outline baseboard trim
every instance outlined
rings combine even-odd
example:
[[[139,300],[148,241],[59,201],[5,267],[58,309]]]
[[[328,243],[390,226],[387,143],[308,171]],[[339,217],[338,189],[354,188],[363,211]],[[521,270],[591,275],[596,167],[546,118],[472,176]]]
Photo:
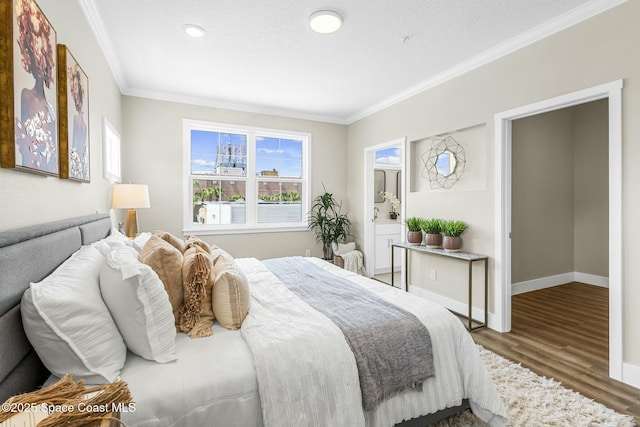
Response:
[[[579,272],[575,272],[575,281],[595,286],[598,286],[608,288],[609,286],[609,278],[605,276],[600,276],[584,273]]]
[[[575,281],[591,285],[609,288],[609,278],[607,277],[578,272],[569,272],[561,274],[515,283],[512,284],[512,295],[514,295],[542,289],[560,285]]]
[[[623,363],[622,381],[627,384],[640,389],[640,366],[634,365],[627,363]]]
[[[409,292],[442,306],[454,312],[464,315],[468,312],[468,306],[467,304],[441,295],[424,289],[414,285],[409,287]],[[473,306],[472,313],[473,319],[479,322],[484,322],[484,310]],[[490,328],[492,324],[492,316],[490,312],[488,318]]]
[[[512,284],[512,295],[515,295],[556,286],[574,281],[575,275],[573,272],[535,279]]]

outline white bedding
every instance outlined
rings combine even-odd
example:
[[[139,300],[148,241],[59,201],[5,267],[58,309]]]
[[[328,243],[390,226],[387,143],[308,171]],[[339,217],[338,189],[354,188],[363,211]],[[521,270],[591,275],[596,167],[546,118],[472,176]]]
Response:
[[[426,300],[344,270],[318,259],[307,259],[324,269],[355,282],[384,299],[414,314],[429,330],[433,347],[434,364],[436,373],[423,384],[422,391],[407,391],[386,400],[374,411],[364,413],[361,406],[357,372],[350,349],[340,331],[329,319],[312,309],[293,294],[259,261],[252,259],[236,260],[249,279],[252,295],[250,312],[243,324],[242,333],[253,352],[262,402],[265,425],[271,427],[294,425],[319,426],[391,426],[402,421],[461,404],[463,398],[468,398],[473,412],[482,419],[494,426],[508,425],[503,404],[470,336],[459,320],[447,310]]]
[[[122,421],[129,427],[143,426],[166,427],[240,426],[245,427],[262,427],[262,416],[255,372],[249,351],[239,331],[230,331],[215,323],[213,336],[193,339],[184,334],[177,334],[176,345],[177,361],[161,364],[146,360],[129,352],[121,376],[128,384],[135,401],[135,412],[122,413]]]
[[[446,309],[399,290],[336,267],[319,259],[307,258],[321,267],[354,281],[385,299],[411,312],[428,326],[433,344],[436,375],[425,383],[422,392],[409,391],[391,398],[381,404],[375,412],[362,414],[356,365],[349,367],[345,360],[354,358],[339,348],[347,343],[343,338],[332,344],[322,340],[311,344],[313,350],[307,351],[298,344],[288,347],[284,354],[274,347],[271,352],[280,370],[274,380],[260,385],[265,412],[274,423],[264,422],[268,426],[310,425],[391,426],[401,421],[460,404],[463,398],[469,398],[473,412],[495,426],[506,425],[504,407],[471,339],[461,322]],[[241,334],[277,340],[283,337],[282,327],[287,327],[285,334],[299,334],[306,328],[315,328],[315,336],[336,336],[337,327],[326,326],[324,315],[310,313],[301,301],[293,308],[289,295],[279,287],[285,287],[256,259],[235,259],[248,278],[252,295],[250,310],[241,331],[229,331],[215,323],[211,337],[191,339],[184,334],[178,334],[176,345],[177,361],[164,364],[151,362],[129,353],[121,377],[128,383],[136,403],[136,412],[122,413],[122,420],[128,427],[143,426],[192,427],[213,426],[262,426],[263,418],[257,375],[252,355]],[[343,392],[335,399],[323,400],[320,395],[333,395],[333,390],[319,390],[314,382],[323,376],[327,379],[341,379]],[[263,298],[269,294],[287,304],[274,305]],[[302,368],[293,368],[292,359],[306,361]],[[318,361],[321,352],[331,354],[331,358],[324,362]],[[339,414],[339,419],[331,420],[330,413]],[[294,399],[288,402],[283,398],[289,393]],[[304,409],[312,418],[301,415]],[[279,389],[284,383],[288,389]],[[271,292],[263,292],[269,286]]]

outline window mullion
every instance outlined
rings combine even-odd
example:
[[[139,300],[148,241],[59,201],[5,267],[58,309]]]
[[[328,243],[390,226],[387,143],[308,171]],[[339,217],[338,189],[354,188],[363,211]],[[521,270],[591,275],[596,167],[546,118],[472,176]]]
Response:
[[[246,213],[247,217],[246,220],[247,224],[253,225],[257,224],[257,209],[258,205],[257,200],[258,195],[257,191],[256,168],[256,133],[250,132],[245,135],[247,135],[247,182],[246,189],[247,193],[246,204]]]

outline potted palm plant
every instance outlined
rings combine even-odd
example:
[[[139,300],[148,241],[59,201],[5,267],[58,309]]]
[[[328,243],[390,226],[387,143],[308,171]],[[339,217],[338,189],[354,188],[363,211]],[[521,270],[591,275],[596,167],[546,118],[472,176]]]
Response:
[[[332,193],[327,193],[326,188],[324,193],[317,196],[313,201],[312,207],[308,214],[308,229],[313,229],[316,234],[316,240],[322,242],[324,260],[332,260],[332,243],[341,243],[345,241],[350,232],[351,223],[346,214],[341,213],[341,203],[337,202]]]
[[[423,220],[421,227],[425,234],[425,245],[430,248],[440,248],[442,244],[442,220],[435,218]]]
[[[468,225],[462,221],[456,220],[448,220],[442,222],[442,231],[444,235],[443,242],[443,248],[448,252],[459,252],[461,248],[462,242],[461,234],[468,228]]]
[[[407,242],[412,245],[420,245],[422,242],[422,230],[421,225],[424,220],[418,217],[410,217],[404,220],[408,230],[407,233]]]

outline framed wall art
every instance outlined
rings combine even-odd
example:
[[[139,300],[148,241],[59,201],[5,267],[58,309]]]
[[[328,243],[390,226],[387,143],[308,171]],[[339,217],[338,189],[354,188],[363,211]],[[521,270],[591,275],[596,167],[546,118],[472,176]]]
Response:
[[[88,97],[88,77],[65,45],[58,45],[57,49],[58,61],[58,78],[59,140],[60,166],[60,178],[74,180],[82,182],[90,182],[90,151],[88,117],[89,110]]]
[[[0,90],[3,95],[0,101],[0,163],[2,167],[18,169],[48,175],[59,176],[59,160],[57,86],[57,57],[56,53],[57,37],[54,29],[34,0],[0,0],[0,76]]]

